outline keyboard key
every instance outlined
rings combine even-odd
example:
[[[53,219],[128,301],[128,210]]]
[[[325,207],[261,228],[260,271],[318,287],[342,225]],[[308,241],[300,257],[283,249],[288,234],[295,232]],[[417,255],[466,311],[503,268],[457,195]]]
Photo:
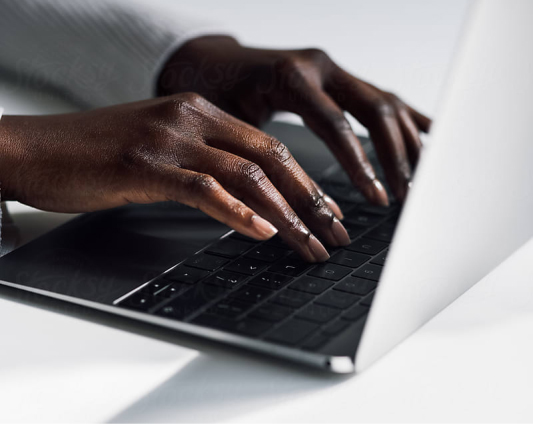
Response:
[[[237,240],[233,238],[227,237],[220,240],[209,247],[204,251],[207,253],[212,253],[217,255],[224,256],[230,258],[235,258],[239,256],[254,246],[252,243],[245,242],[241,240]]]
[[[213,314],[227,317],[231,318],[235,318],[243,314],[253,307],[253,305],[249,303],[237,300],[231,299],[225,299],[208,310]]]
[[[268,272],[264,272],[251,279],[250,284],[260,286],[269,289],[277,290],[283,287],[289,283],[292,279],[291,277],[285,275],[272,273]]]
[[[367,227],[348,222],[343,222],[343,224],[349,235],[350,239],[355,239],[365,231],[369,228]]]
[[[141,292],[137,292],[122,300],[118,305],[122,307],[139,311],[146,312],[165,300],[166,299],[162,298],[148,294],[145,294]]]
[[[164,299],[169,299],[191,288],[191,286],[186,284],[180,283],[173,283],[171,284],[166,286],[164,289],[157,293],[157,295],[166,298]]]
[[[351,251],[372,255],[374,255],[385,249],[389,245],[386,243],[370,239],[362,238],[358,239],[345,248]]]
[[[364,278],[375,281],[379,281],[379,280],[383,267],[382,267],[378,265],[366,264],[354,272],[352,275],[356,277]]]
[[[271,295],[274,291],[255,286],[249,285],[248,284],[243,287],[239,289],[234,293],[232,294],[232,298],[252,303],[258,303],[264,300]]]
[[[352,321],[356,321],[367,315],[369,310],[368,307],[361,306],[359,305],[355,305],[343,314],[342,314],[341,318],[347,320]]]
[[[293,309],[271,303],[267,303],[254,310],[250,315],[252,317],[272,322],[278,322],[282,320],[288,316],[293,312]]]
[[[296,316],[301,319],[312,321],[318,323],[323,323],[331,321],[334,317],[340,313],[340,310],[319,305],[315,304],[311,304],[302,309]]]
[[[162,279],[159,279],[152,282],[145,286],[139,291],[143,293],[143,294],[152,295],[153,295],[160,291],[164,288],[170,284],[170,282]]]
[[[288,254],[289,250],[280,248],[273,246],[262,244],[252,249],[245,255],[246,257],[272,263],[280,259]]]
[[[305,342],[302,346],[303,349],[308,350],[314,351],[320,348],[328,342],[329,338],[329,337],[324,334],[319,333],[313,336]]]
[[[317,266],[311,271],[307,274],[309,275],[334,281],[339,281],[351,272],[353,269],[330,263],[325,263]]]
[[[339,291],[330,290],[322,296],[316,300],[316,303],[322,305],[340,309],[345,309],[351,306],[360,300],[360,296],[353,295],[345,292]]]
[[[255,337],[259,336],[267,331],[271,327],[271,323],[250,318],[245,318],[239,321],[234,320],[210,314],[201,314],[192,321],[192,323],[227,331]]]
[[[374,298],[375,291],[373,291],[361,300],[360,304],[364,306],[371,306],[372,303]]]
[[[284,248],[288,248],[288,246],[284,241],[279,235],[277,235],[264,242],[265,245],[277,246],[278,247]]]
[[[364,235],[365,237],[376,240],[391,243],[394,233],[395,227],[388,225],[382,225]]]
[[[336,290],[361,296],[365,296],[366,295],[376,288],[376,282],[371,280],[364,279],[355,277],[348,277],[335,285],[332,290]]]
[[[396,208],[391,206],[392,207],[385,207],[370,205],[362,205],[359,207],[359,211],[366,213],[368,213],[381,216],[385,216],[389,214],[394,211],[395,211]]]
[[[257,244],[263,242],[258,240],[257,240],[239,233],[237,232],[233,232],[228,236],[229,238],[244,241],[253,244]]]
[[[374,214],[366,213],[356,209],[352,212],[345,214],[345,220],[348,222],[369,227],[376,224],[383,219],[382,217]]]
[[[298,308],[304,305],[313,299],[314,299],[314,296],[310,294],[293,290],[287,288],[281,292],[272,299],[272,302],[293,308]]]
[[[227,289],[219,287],[201,284],[199,284],[174,299],[155,312],[156,314],[164,317],[182,320],[186,318],[227,292]]]
[[[319,294],[323,292],[329,288],[333,283],[333,282],[327,280],[306,276],[305,276],[292,283],[289,287],[292,288],[291,289],[313,294]]]
[[[319,326],[315,324],[303,320],[293,319],[285,323],[270,333],[266,339],[277,342],[282,344],[293,345],[297,344],[319,328]]]
[[[232,288],[237,286],[243,282],[248,276],[228,271],[222,270],[210,276],[204,280],[204,283],[228,288]]]
[[[334,336],[340,333],[346,329],[350,324],[348,321],[341,320],[339,319],[332,323],[327,326],[323,331],[323,333],[329,336]]]
[[[182,283],[192,284],[196,283],[201,279],[209,275],[209,271],[189,267],[184,265],[180,265],[167,273],[162,276],[163,279],[171,281],[184,282]]]
[[[296,256],[291,254],[290,256],[277,262],[269,268],[269,271],[279,273],[290,276],[299,276],[314,265],[300,259]]]
[[[190,258],[184,262],[185,265],[201,269],[210,271],[214,271],[219,268],[223,266],[229,262],[229,260],[217,256],[200,253]]]
[[[225,267],[225,270],[230,271],[236,272],[248,275],[254,275],[258,273],[267,267],[268,263],[254,259],[242,257],[237,259],[233,262]]]
[[[382,266],[384,265],[388,252],[388,250],[386,250],[380,253],[371,260],[370,263]]]
[[[355,252],[344,250],[340,250],[331,257],[328,262],[329,262],[350,267],[354,269],[371,259],[371,256]]]

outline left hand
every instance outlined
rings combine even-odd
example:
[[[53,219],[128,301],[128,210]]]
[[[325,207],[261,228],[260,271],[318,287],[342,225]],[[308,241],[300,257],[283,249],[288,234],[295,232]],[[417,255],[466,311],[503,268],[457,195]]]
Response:
[[[172,56],[161,73],[158,83],[159,95],[165,95],[188,91],[193,91],[203,96],[227,112],[258,127],[266,122],[275,111],[289,111],[300,115],[308,127],[324,140],[347,172],[354,185],[359,188],[370,202],[379,205],[388,205],[388,199],[385,189],[378,179],[358,139],[344,115],[344,111],[348,111],[368,129],[387,179],[395,197],[401,201],[406,197],[411,178],[411,172],[418,160],[422,144],[419,135],[419,131],[428,132],[431,120],[407,105],[393,94],[381,90],[351,75],[333,62],[324,51],[316,49],[294,50],[268,50],[243,47],[234,38],[223,36],[206,36],[189,41]]]

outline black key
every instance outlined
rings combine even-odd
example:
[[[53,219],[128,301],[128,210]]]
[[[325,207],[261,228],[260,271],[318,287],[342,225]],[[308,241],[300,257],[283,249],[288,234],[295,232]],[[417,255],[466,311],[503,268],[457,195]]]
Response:
[[[323,292],[329,288],[333,283],[333,282],[327,280],[306,276],[304,276],[291,284],[289,287],[294,290],[296,290],[314,294],[319,294]]]
[[[249,283],[255,285],[270,289],[277,290],[283,287],[293,279],[290,277],[285,275],[272,273],[268,272],[264,272],[251,279]]]
[[[358,277],[364,278],[375,281],[379,281],[379,280],[383,267],[382,267],[378,265],[366,264],[357,270],[352,274],[353,276]]]
[[[323,323],[331,321],[334,317],[340,313],[340,310],[319,305],[315,304],[310,304],[301,310],[296,316],[301,319],[312,321],[318,323]]]
[[[268,335],[267,339],[283,344],[294,345],[301,341],[319,328],[319,326],[315,324],[303,320],[293,319],[279,327],[273,331]]]
[[[316,350],[320,348],[328,342],[329,338],[329,337],[324,334],[319,333],[313,336],[302,345],[302,348],[306,350]]]
[[[335,285],[332,290],[336,290],[348,293],[357,294],[355,295],[363,296],[369,293],[376,288],[376,282],[371,280],[364,279],[355,277],[348,277]]]
[[[363,212],[359,210],[356,210],[345,215],[345,220],[348,222],[360,225],[367,226],[371,226],[379,222],[383,218],[377,215],[372,214]]]
[[[338,320],[336,320],[336,321],[328,325],[323,331],[323,333],[329,336],[333,336],[338,334],[347,328],[350,324],[348,321]]]
[[[290,256],[277,262],[269,268],[269,271],[291,276],[296,276],[300,275],[310,268],[313,264],[306,262],[291,254]]]
[[[288,248],[288,246],[279,235],[276,235],[268,240],[263,244],[268,245],[275,246],[277,247]]]
[[[274,262],[279,259],[285,256],[289,251],[289,250],[276,247],[270,245],[262,244],[250,250],[245,256],[249,258],[260,260],[267,262]]]
[[[267,303],[254,310],[250,315],[252,317],[272,322],[278,322],[289,316],[294,310],[283,306],[276,305],[271,303]]]
[[[371,256],[355,252],[344,250],[340,250],[331,257],[328,262],[329,262],[350,267],[354,269],[358,267],[369,260]]]
[[[173,281],[181,282],[189,284],[193,284],[198,282],[201,279],[209,275],[209,271],[189,267],[184,265],[180,265],[167,273],[162,276],[163,279]]]
[[[347,222],[343,222],[343,224],[349,235],[350,239],[354,239],[360,235],[369,228],[367,227],[366,227],[352,223]]]
[[[157,293],[157,295],[163,297],[167,299],[171,298],[191,288],[191,286],[186,284],[180,283],[173,283],[171,284],[166,286],[164,289]]]
[[[271,295],[274,291],[255,286],[249,285],[248,284],[243,287],[239,289],[234,293],[232,294],[232,298],[252,303],[258,303],[262,301]]]
[[[385,216],[389,214],[395,210],[395,207],[385,207],[370,205],[362,205],[359,207],[359,211],[376,215]]]
[[[330,263],[325,263],[317,266],[312,270],[308,274],[308,275],[326,279],[334,281],[339,281],[351,272],[353,269]]]
[[[364,238],[360,238],[353,242],[353,243],[346,247],[348,250],[366,254],[374,255],[385,249],[389,245],[386,243],[374,240]]]
[[[370,263],[383,266],[385,262],[388,252],[388,250],[386,250],[380,253],[371,260]]]
[[[130,309],[146,312],[165,300],[166,299],[140,292],[136,292],[123,300],[119,304],[119,306]]]
[[[192,323],[222,330],[246,335],[256,337],[264,333],[270,328],[272,324],[267,322],[248,318],[238,321],[209,314],[202,314],[194,319]]]
[[[196,312],[201,308],[207,305],[212,301],[224,294],[228,290],[221,287],[199,284],[171,301],[155,312],[158,315],[175,319],[181,320]]]
[[[376,240],[390,243],[392,240],[394,233],[394,227],[387,225],[382,225],[364,235],[366,236],[365,237]]]
[[[254,275],[258,273],[268,266],[268,263],[253,259],[242,257],[237,259],[229,265],[225,267],[225,270],[232,271],[248,275]]]
[[[365,200],[364,196],[351,185],[350,184],[334,183],[325,183],[327,184],[322,186],[326,193],[334,199],[340,201],[346,201],[352,203],[357,203],[364,202]]]
[[[145,286],[140,290],[143,294],[152,295],[153,295],[160,291],[164,288],[170,284],[170,282],[162,279],[159,279],[152,282]]]
[[[272,302],[293,308],[298,308],[304,305],[313,299],[314,299],[314,296],[310,294],[293,290],[287,288],[279,293],[279,294],[272,299]]]
[[[371,306],[372,303],[374,298],[375,291],[373,291],[361,300],[360,304],[364,306]]]
[[[345,309],[356,303],[361,297],[355,295],[339,291],[330,290],[318,299],[316,301],[317,305],[318,304],[327,306],[341,309]]]
[[[227,236],[233,239],[244,241],[253,244],[257,244],[262,242],[258,240],[257,240],[239,233],[238,232],[234,232]]]
[[[200,253],[190,258],[184,262],[185,265],[193,267],[210,271],[214,271],[219,268],[223,266],[229,262],[229,260],[217,256]]]
[[[343,314],[340,318],[351,321],[356,321],[363,317],[367,315],[369,310],[368,307],[361,306],[359,305],[355,305]]]
[[[223,316],[231,318],[235,318],[243,314],[253,307],[253,305],[249,303],[233,299],[225,299],[220,302],[212,307],[209,311],[214,314]]]
[[[232,238],[227,237],[215,243],[211,246],[206,249],[205,252],[223,256],[231,258],[235,258],[239,256],[251,248],[253,244]]]
[[[205,279],[204,283],[219,286],[228,288],[232,288],[237,286],[244,281],[248,276],[224,270],[222,270],[210,276]]]

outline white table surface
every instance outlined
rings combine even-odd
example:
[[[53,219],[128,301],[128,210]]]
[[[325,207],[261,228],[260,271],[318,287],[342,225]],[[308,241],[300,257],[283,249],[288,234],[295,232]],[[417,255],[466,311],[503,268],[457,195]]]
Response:
[[[530,265],[533,249],[531,241],[435,318],[363,374],[347,377],[329,376],[215,349],[196,350],[119,330],[25,302],[0,297],[0,422],[30,421],[53,422],[107,421],[116,422],[183,422],[228,421],[247,422],[476,421],[533,421],[531,396],[533,376],[533,269]],[[280,46],[317,45],[326,49],[348,69],[387,88],[393,89],[425,112],[433,114],[468,1],[384,1],[265,2],[261,7],[253,2],[198,0],[183,8],[200,14],[203,9],[234,26],[236,34],[257,44]],[[0,82],[0,98],[8,113],[51,113],[73,109],[55,98],[21,88],[20,84]],[[39,212],[17,204],[9,205],[26,241],[64,221],[68,216]]]

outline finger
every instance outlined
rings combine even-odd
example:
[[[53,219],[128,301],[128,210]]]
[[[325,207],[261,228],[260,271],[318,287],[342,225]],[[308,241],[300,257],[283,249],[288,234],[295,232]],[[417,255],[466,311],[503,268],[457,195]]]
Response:
[[[346,245],[351,242],[347,232],[325,200],[323,194],[318,191],[313,181],[300,166],[285,146],[276,139],[254,128],[250,129],[229,123],[221,124],[231,126],[230,131],[219,131],[214,135],[206,139],[209,145],[234,154],[253,162],[259,166],[289,204],[312,231],[328,244],[332,246]]]
[[[300,115],[307,126],[323,139],[346,171],[354,185],[359,188],[369,201],[377,205],[388,206],[387,194],[383,186],[376,176],[375,172],[366,155],[359,140],[354,133],[343,112],[328,94],[317,88],[313,88],[298,101],[292,104],[289,110]]]
[[[407,105],[406,106],[408,109],[410,114],[418,127],[422,132],[428,133],[430,129],[432,123],[431,119],[424,115]]]
[[[208,175],[178,168],[171,165],[162,165],[157,173],[143,181],[152,181],[137,201],[143,203],[157,201],[175,201],[198,209],[215,219],[225,224],[240,233],[259,240],[266,240],[275,235],[278,231],[272,224],[260,216],[253,210],[227,192],[216,179]]]
[[[311,232],[268,178],[259,165],[235,155],[209,146],[205,146],[197,151],[197,157],[202,160],[191,161],[185,167],[194,171],[211,175],[218,180],[225,189],[270,222],[279,230],[282,237],[288,245],[298,252],[306,260],[312,262],[320,262],[328,259],[329,255],[323,245]]]
[[[333,97],[342,108],[346,110],[362,123],[368,130],[392,191],[397,199],[401,201],[405,198],[410,184],[411,173],[404,138],[396,114],[396,109],[381,91],[369,84],[361,82],[338,67],[339,79],[352,82],[344,85],[343,91],[333,87],[329,89]]]
[[[422,143],[419,134],[419,130],[413,120],[407,109],[400,105],[397,109],[397,116],[404,139],[409,159],[413,169],[417,165],[422,147]]]
[[[344,216],[342,211],[340,207],[330,196],[325,193],[318,183],[312,179],[311,180],[320,196],[322,197],[324,201],[328,204],[330,208],[334,213],[336,217],[340,220],[344,219]]]

